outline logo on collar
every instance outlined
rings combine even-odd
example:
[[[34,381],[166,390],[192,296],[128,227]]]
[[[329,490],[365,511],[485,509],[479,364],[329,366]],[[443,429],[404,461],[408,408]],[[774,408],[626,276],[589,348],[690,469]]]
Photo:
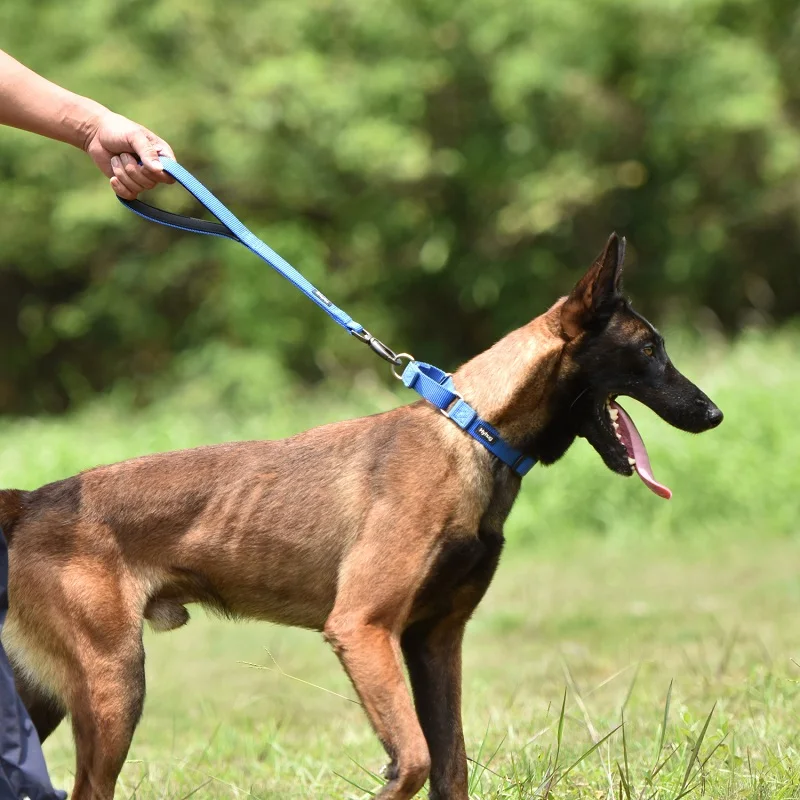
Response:
[[[483,439],[490,444],[493,444],[496,440],[496,436],[493,434],[482,425],[478,425],[475,430],[478,435]]]

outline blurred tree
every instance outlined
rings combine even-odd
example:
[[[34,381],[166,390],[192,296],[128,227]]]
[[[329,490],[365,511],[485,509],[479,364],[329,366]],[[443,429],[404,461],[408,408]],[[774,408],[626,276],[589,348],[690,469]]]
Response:
[[[784,320],[800,310],[800,271],[795,264],[800,237],[800,7],[788,0],[442,0],[278,0],[256,4],[233,0],[148,0],[108,3],[98,0],[43,0],[0,5],[0,45],[34,69],[147,125],[171,142],[179,158],[252,228],[345,309],[390,344],[449,367],[541,311],[568,288],[614,228],[630,237],[628,289],[651,316],[726,328]],[[153,376],[167,370],[175,354],[217,340],[236,346],[270,349],[307,381],[363,364],[364,354],[335,326],[250,254],[230,243],[158,229],[120,208],[89,160],[63,146],[7,129],[0,132],[0,411],[60,410],[123,378],[145,390]],[[197,214],[180,188],[158,190],[153,202]]]

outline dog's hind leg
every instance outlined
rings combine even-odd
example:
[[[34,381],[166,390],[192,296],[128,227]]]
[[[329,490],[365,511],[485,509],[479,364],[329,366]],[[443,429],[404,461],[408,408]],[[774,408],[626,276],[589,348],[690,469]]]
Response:
[[[28,573],[22,568],[16,572],[18,607],[11,633],[16,649],[25,699],[32,703],[36,724],[44,733],[58,720],[39,692],[34,692],[24,676],[35,675],[43,688],[56,698],[71,717],[76,753],[76,768],[71,800],[111,800],[143,706],[145,685],[142,615],[147,599],[147,584],[123,568],[120,563],[104,554],[104,558],[75,560],[52,574],[40,564]]]
[[[42,591],[35,572],[27,580],[36,604],[20,603],[10,634],[14,644],[14,662],[23,697],[40,735],[44,738],[63,717],[59,704],[71,717],[76,753],[75,780],[71,800],[112,800],[116,782],[125,759],[143,706],[145,683],[141,614],[147,595],[129,576],[121,577],[105,563],[85,563],[61,568],[61,582],[51,581],[52,592]],[[41,683],[34,683],[27,675],[35,675]],[[58,697],[55,705],[47,700]]]
[[[17,691],[25,706],[36,730],[39,739],[42,744],[58,726],[66,715],[66,709],[51,695],[36,685],[34,681],[21,670],[15,670],[15,680]]]
[[[133,629],[129,641],[119,641],[109,649],[94,648],[82,665],[83,680],[69,699],[76,750],[76,777],[71,800],[112,800],[116,783],[129,749],[135,728],[141,715],[145,691],[144,656],[140,630]]]
[[[143,708],[145,689],[144,655],[141,611],[145,601],[114,575],[108,574],[89,578],[80,588],[92,602],[79,609],[79,599],[75,596],[72,618],[78,622],[73,633],[81,643],[73,652],[77,662],[69,665],[70,676],[67,703],[71,718],[76,749],[76,774],[72,800],[112,800],[116,783],[126,757]]]

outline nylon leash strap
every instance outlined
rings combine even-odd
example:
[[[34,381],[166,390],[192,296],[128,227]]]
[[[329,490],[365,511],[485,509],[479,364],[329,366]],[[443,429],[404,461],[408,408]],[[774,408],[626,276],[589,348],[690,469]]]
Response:
[[[536,461],[503,441],[496,429],[480,418],[475,410],[458,393],[449,374],[429,364],[417,361],[405,353],[397,354],[334,304],[298,271],[247,228],[221,201],[187,170],[173,159],[161,155],[160,160],[164,169],[208,210],[218,221],[214,222],[172,213],[137,200],[118,198],[122,204],[143,218],[166,226],[189,232],[231,239],[245,246],[290,282],[349,333],[366,344],[382,358],[392,364],[395,376],[433,405],[443,414],[522,477],[535,465]],[[406,358],[408,362],[401,376],[395,370]]]

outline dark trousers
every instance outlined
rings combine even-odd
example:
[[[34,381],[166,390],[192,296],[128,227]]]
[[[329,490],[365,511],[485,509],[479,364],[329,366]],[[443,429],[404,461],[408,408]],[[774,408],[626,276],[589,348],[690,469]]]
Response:
[[[65,800],[66,793],[54,790],[48,775],[40,743],[36,731],[24,706],[16,691],[11,666],[4,650],[0,643],[0,800]],[[8,605],[8,554],[5,538],[0,530],[0,633],[5,622]]]

